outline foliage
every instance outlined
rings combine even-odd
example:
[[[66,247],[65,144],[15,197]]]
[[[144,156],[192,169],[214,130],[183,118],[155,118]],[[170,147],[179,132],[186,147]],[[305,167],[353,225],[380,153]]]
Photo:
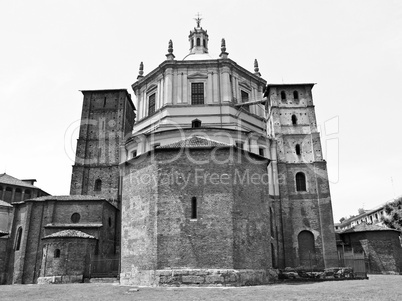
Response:
[[[385,205],[385,211],[387,215],[387,216],[384,220],[384,224],[390,228],[400,230],[402,230],[402,197],[401,197]]]

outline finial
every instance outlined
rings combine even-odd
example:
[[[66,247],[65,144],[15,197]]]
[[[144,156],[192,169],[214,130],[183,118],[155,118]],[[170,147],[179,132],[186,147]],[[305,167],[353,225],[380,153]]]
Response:
[[[139,76],[138,74],[137,79],[139,79],[143,77],[144,71],[143,72],[144,68],[143,62],[141,62],[139,68]]]
[[[222,38],[221,43],[221,52],[226,52],[226,45],[225,40],[226,39]]]
[[[168,47],[168,54],[166,54],[167,60],[174,60],[175,56],[173,54],[173,44],[172,40],[169,40]]]
[[[226,59],[228,57],[228,53],[226,51],[226,43],[224,38],[222,38],[221,43],[221,54],[218,56],[222,59]]]
[[[200,19],[200,15],[201,14],[197,13],[197,18],[193,19],[197,22],[197,28],[200,28],[200,23],[202,19],[201,17]]]
[[[254,61],[254,74],[260,76],[261,76],[261,73],[259,71],[258,62],[256,58]]]
[[[172,54],[173,52],[173,45],[172,40],[169,40],[168,47],[168,53]]]

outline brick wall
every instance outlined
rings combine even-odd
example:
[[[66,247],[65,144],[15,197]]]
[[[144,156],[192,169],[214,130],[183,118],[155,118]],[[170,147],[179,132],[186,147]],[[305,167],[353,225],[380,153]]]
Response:
[[[232,154],[237,159],[225,164],[217,164],[211,160],[211,149],[187,150],[179,155],[177,150],[158,149],[153,153],[141,156],[130,161],[124,165],[122,213],[122,282],[151,285],[155,270],[172,269],[266,269],[271,267],[270,242],[269,203],[267,176],[264,183],[252,184],[266,175],[268,161],[264,159],[257,164],[249,163],[245,155],[231,149],[222,149],[214,152],[215,159],[222,162]],[[192,219],[192,200],[195,196],[197,203],[197,217]],[[166,162],[177,156],[175,161]]]
[[[351,233],[347,233],[341,234],[342,240],[347,243],[347,246],[353,247],[354,252],[364,252],[369,261],[369,273],[386,273],[391,272],[398,273],[402,273],[402,249],[398,232],[391,230],[389,231],[366,231]]]

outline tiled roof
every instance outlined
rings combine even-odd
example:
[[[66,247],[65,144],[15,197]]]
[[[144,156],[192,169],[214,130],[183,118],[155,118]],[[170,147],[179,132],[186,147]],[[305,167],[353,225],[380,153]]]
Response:
[[[389,228],[383,225],[376,224],[372,224],[362,223],[361,224],[354,226],[354,227],[341,232],[340,233],[340,234],[347,233],[359,232],[372,231],[394,231],[401,232],[397,230]]]
[[[95,239],[95,237],[81,231],[75,230],[63,230],[44,237],[45,238],[60,238],[64,237],[67,238],[73,237],[71,238],[86,238]]]
[[[12,207],[12,205],[4,201],[0,200],[0,206],[7,207]]]
[[[157,147],[160,148],[195,148],[214,147],[224,147],[231,146],[233,145],[221,142],[198,136],[194,136],[178,141],[177,141],[173,143]]]
[[[0,184],[5,184],[19,186],[23,187],[34,188],[39,189],[39,188],[35,186],[23,181],[9,175],[5,173],[1,174],[0,175]]]
[[[106,200],[105,198],[100,196],[82,195],[61,195],[57,196],[45,196],[34,198],[31,200],[40,201],[45,201],[49,200],[60,201],[79,200],[95,200],[93,201],[102,200]]]

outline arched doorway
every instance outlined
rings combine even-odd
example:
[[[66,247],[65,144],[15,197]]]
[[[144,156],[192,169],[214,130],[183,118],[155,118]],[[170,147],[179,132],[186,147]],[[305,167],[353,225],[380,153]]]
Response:
[[[304,230],[299,233],[298,238],[298,243],[299,255],[300,265],[303,266],[309,266],[315,264],[315,247],[314,236],[312,232],[305,230]]]

